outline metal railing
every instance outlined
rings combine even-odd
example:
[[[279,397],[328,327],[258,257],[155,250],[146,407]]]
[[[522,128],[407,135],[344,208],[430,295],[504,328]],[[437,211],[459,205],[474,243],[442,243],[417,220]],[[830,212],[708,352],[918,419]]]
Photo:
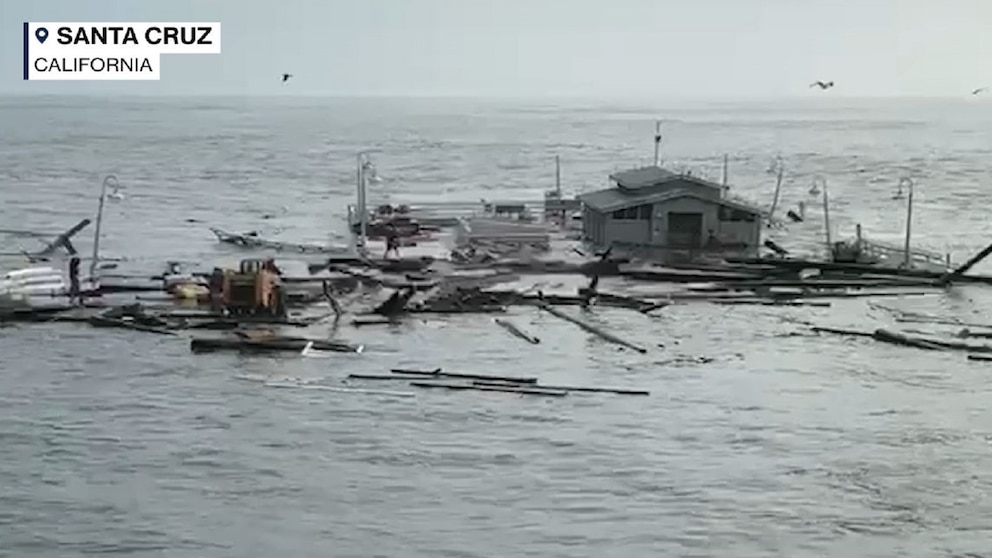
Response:
[[[862,238],[858,241],[861,253],[869,259],[887,262],[899,262],[894,265],[906,266],[906,252],[904,247],[900,247],[882,242]],[[950,255],[924,249],[912,248],[909,255],[909,267],[928,266],[950,267]]]

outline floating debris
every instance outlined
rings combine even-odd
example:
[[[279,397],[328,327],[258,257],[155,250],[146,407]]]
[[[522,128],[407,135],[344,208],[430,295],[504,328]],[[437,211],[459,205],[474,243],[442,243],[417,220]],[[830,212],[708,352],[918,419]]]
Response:
[[[540,344],[540,339],[525,332],[514,324],[506,320],[495,318],[494,321],[514,336],[519,338],[532,344]]]
[[[567,391],[559,391],[529,387],[516,387],[508,385],[501,387],[494,386],[452,383],[422,382],[411,382],[411,386],[422,388],[438,388],[452,390],[472,390],[477,391],[500,392],[556,397],[563,397],[567,395]]]
[[[555,316],[572,323],[591,333],[596,335],[609,342],[629,348],[643,354],[648,350],[620,338],[603,330],[598,327],[568,315],[554,308],[547,304],[544,304],[539,307]]]
[[[282,337],[274,336],[266,339],[225,338],[195,338],[190,341],[190,350],[197,353],[230,350],[249,352],[287,352],[302,353],[305,348],[315,349],[321,351],[356,353],[362,352],[363,346],[341,342],[290,337]]]
[[[442,372],[441,368],[429,371],[402,369],[390,369],[391,374],[422,376],[430,376],[442,378],[453,378],[473,380],[491,380],[502,381],[512,383],[533,384],[537,384],[537,378],[531,377],[496,376],[480,374],[446,372]]]

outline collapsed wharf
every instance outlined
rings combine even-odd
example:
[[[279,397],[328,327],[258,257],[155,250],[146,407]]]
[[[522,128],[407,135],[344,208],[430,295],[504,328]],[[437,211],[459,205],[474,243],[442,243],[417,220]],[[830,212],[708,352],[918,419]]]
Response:
[[[946,287],[948,274],[784,259],[727,260],[664,266],[605,254],[588,255],[586,248],[558,233],[545,247],[478,242],[459,257],[443,231],[435,239],[421,240],[403,248],[403,256],[392,258],[334,254],[317,262],[306,260],[303,273],[282,273],[281,281],[289,308],[288,316],[234,315],[205,309],[201,300],[176,301],[164,288],[168,276],[128,277],[107,276],[100,284],[98,303],[88,308],[51,307],[8,311],[0,315],[0,321],[84,322],[97,327],[120,327],[164,334],[182,330],[235,330],[259,326],[304,327],[332,320],[337,328],[344,314],[354,315],[353,325],[395,324],[409,314],[501,313],[511,306],[535,306],[556,313],[552,306],[617,307],[649,314],[673,303],[712,302],[721,304],[802,305],[800,299],[919,295]],[[598,331],[579,320],[575,324],[607,340],[635,349],[641,348]],[[369,240],[366,254],[376,253],[376,240]],[[971,279],[959,270],[952,275],[954,280]],[[189,277],[204,277],[208,274],[194,271]],[[159,291],[159,297],[142,295],[151,291]],[[290,343],[282,346],[296,350],[298,345]],[[830,303],[821,302],[808,305],[826,306]]]

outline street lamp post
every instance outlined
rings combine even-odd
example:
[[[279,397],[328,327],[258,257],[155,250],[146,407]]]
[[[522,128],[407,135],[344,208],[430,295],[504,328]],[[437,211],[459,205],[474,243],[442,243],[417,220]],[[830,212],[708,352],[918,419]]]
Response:
[[[95,272],[99,264],[99,248],[103,213],[108,186],[113,186],[116,190],[119,184],[116,175],[107,175],[104,180],[101,189],[96,220],[92,256],[89,273],[91,282],[95,281]]]

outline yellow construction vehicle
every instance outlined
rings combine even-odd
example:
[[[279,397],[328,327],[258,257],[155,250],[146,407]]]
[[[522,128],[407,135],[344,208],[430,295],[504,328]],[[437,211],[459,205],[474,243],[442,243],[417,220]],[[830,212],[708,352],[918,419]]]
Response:
[[[248,259],[240,262],[239,271],[224,270],[220,295],[223,307],[229,314],[237,316],[262,316],[285,317],[286,313],[285,296],[278,270],[271,260]]]

